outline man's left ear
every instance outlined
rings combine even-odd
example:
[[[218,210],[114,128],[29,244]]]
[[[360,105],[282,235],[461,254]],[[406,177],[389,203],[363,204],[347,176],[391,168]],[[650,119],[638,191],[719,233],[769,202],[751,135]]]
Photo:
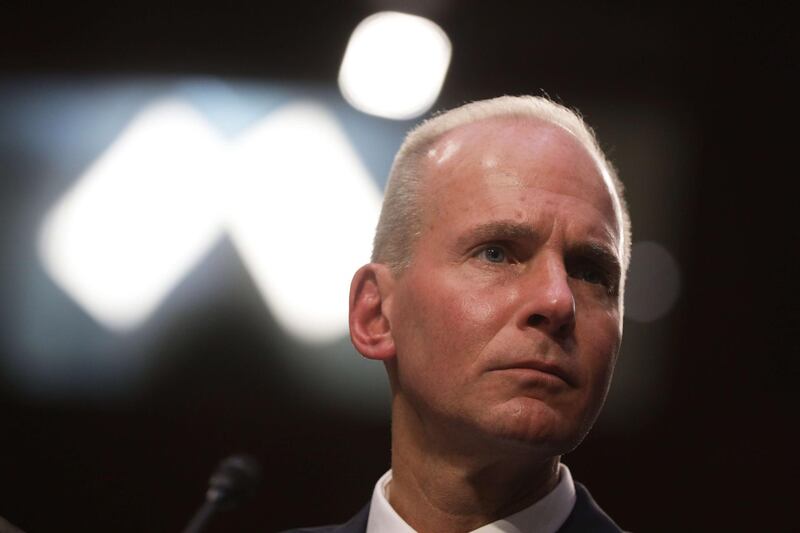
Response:
[[[393,358],[396,353],[395,346],[391,331],[391,325],[386,313],[386,304],[394,284],[393,274],[387,265],[376,263],[370,263],[360,268],[355,274],[351,283],[349,303],[349,323],[351,340],[357,351],[367,358],[381,360],[387,360]]]

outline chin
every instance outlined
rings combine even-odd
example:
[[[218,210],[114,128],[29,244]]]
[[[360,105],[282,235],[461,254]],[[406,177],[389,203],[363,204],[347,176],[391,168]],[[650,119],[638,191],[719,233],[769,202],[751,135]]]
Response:
[[[584,437],[586,433],[578,423],[580,418],[560,411],[540,400],[531,398],[516,398],[494,409],[487,421],[489,433],[495,437],[506,442],[549,457],[565,454],[577,447]]]

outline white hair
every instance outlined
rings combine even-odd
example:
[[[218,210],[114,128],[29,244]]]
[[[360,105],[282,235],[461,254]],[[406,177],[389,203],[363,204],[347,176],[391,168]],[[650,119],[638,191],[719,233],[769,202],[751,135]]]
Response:
[[[591,128],[586,124],[578,113],[543,97],[531,96],[504,96],[493,99],[471,102],[428,119],[409,132],[395,157],[386,188],[381,212],[374,239],[372,261],[390,265],[395,272],[401,272],[411,262],[413,245],[421,231],[422,212],[419,190],[425,174],[421,162],[432,145],[446,133],[456,128],[487,119],[503,117],[533,118],[562,127],[576,137],[596,161],[607,183],[616,193],[616,199],[623,223],[623,267],[627,267],[630,255],[631,227],[628,210],[624,197],[624,189],[613,166],[605,156]]]

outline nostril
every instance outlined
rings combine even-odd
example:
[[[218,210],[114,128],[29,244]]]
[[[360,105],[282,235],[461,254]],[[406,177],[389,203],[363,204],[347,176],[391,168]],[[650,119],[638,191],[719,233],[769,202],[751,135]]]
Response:
[[[547,320],[544,316],[540,314],[534,314],[529,316],[527,320],[529,326],[533,327],[537,327],[543,324]]]
[[[527,319],[527,323],[528,327],[536,328],[548,331],[550,335],[561,338],[565,338],[569,336],[573,329],[574,325],[574,320],[567,320],[563,322],[553,322],[544,314],[533,313]]]

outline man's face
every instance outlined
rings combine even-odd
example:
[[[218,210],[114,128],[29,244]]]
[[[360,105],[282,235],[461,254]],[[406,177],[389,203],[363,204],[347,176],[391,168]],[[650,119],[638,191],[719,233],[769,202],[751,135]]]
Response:
[[[398,276],[385,307],[396,349],[395,392],[411,405],[423,426],[447,434],[525,443],[553,456],[571,450],[584,438],[600,410],[609,385],[621,336],[621,259],[623,246],[619,210],[596,162],[579,142],[563,129],[539,121],[502,118],[483,121],[455,129],[436,142],[426,156],[422,227],[409,267]]]

